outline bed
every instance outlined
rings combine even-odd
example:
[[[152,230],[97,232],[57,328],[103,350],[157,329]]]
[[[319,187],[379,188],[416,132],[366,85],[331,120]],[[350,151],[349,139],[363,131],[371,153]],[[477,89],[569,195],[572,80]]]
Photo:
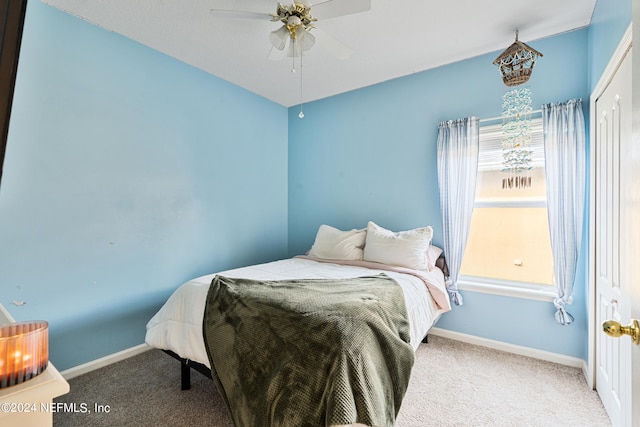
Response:
[[[195,278],[181,285],[147,324],[146,343],[182,361],[182,389],[188,388],[190,368],[213,378],[230,411],[236,425],[393,425],[408,382],[414,352],[442,313],[451,309],[445,286],[442,251],[431,245],[432,228],[428,227],[400,232],[392,232],[370,222],[366,229],[343,231],[324,225],[319,229],[313,246],[307,255],[224,271]],[[352,335],[322,336],[336,317],[342,331],[348,329]],[[322,321],[310,320],[319,310],[317,306],[307,307],[307,302],[319,300],[324,307],[332,307],[330,314],[322,312]],[[351,309],[358,312],[368,309],[366,321],[353,328]],[[265,297],[278,300],[277,313],[265,308]],[[249,356],[248,352],[256,346],[259,350]],[[255,379],[268,374],[268,381]],[[350,314],[341,317],[341,309]],[[275,346],[268,355],[267,348]],[[305,321],[316,322],[305,326]]]

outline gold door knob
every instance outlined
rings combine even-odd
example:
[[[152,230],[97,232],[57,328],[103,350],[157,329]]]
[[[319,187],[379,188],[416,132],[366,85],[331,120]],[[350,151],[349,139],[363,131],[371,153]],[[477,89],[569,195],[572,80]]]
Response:
[[[605,333],[610,336],[618,338],[623,335],[627,335],[631,336],[635,344],[640,344],[640,325],[638,320],[633,319],[631,326],[622,326],[619,322],[611,320],[604,322],[602,326]]]

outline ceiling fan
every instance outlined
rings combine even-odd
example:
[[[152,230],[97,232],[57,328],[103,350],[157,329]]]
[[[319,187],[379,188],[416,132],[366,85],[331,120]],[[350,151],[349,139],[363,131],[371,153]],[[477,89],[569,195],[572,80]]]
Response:
[[[316,41],[337,57],[343,59],[349,58],[351,51],[346,45],[319,29],[314,25],[317,21],[330,18],[368,11],[371,7],[371,0],[321,0],[312,2],[311,0],[295,0],[290,4],[277,3],[275,13],[269,13],[264,10],[274,6],[274,0],[213,0],[211,14],[215,15],[242,18],[267,20],[283,23],[280,27],[269,34],[268,38],[273,48],[268,56],[273,59],[278,59],[284,56],[301,57],[302,53],[310,49]],[[313,29],[315,34],[311,33]]]

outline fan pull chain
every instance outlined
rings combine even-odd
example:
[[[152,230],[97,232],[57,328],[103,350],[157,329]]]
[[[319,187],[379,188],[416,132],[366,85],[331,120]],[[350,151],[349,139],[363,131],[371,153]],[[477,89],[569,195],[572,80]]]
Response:
[[[291,71],[292,73],[296,73],[295,61],[296,53],[296,40],[294,37],[291,42],[292,44],[292,51],[291,49],[292,55],[292,66]]]
[[[300,54],[300,111],[298,115],[300,119],[304,118],[304,114],[302,108],[303,102],[302,104],[303,96],[303,68],[302,55],[302,51]]]

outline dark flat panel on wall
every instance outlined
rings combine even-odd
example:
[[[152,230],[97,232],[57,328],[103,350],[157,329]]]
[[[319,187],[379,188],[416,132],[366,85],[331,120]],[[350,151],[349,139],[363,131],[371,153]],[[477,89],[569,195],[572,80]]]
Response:
[[[17,70],[19,54],[26,9],[27,0],[0,0],[0,121],[0,180],[1,180],[5,154],[14,88]]]

